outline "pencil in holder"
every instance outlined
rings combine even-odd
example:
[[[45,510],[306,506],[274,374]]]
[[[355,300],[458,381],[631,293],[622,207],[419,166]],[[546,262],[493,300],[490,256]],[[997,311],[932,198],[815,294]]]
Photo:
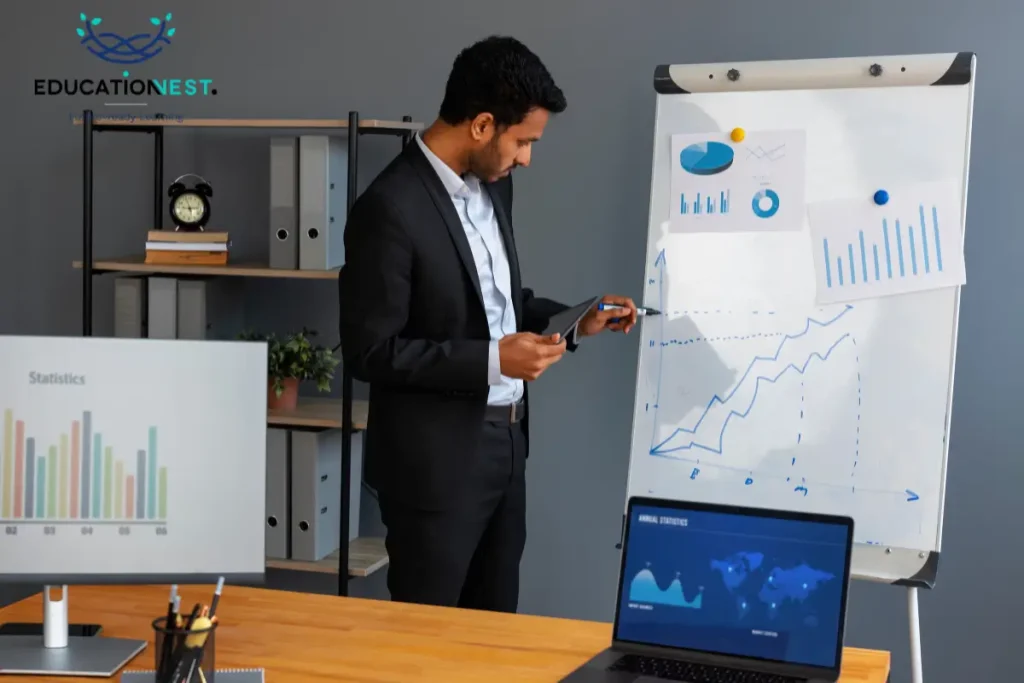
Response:
[[[168,628],[166,617],[160,617],[151,622],[154,631],[155,683],[215,683],[216,621],[212,622],[205,618],[197,618],[190,629],[185,629],[185,623],[175,624]]]

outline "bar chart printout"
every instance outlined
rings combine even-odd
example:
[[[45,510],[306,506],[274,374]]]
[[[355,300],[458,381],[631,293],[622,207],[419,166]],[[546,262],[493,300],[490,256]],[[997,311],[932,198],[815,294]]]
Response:
[[[962,243],[960,204],[956,187],[940,184],[923,184],[897,189],[888,205],[876,206],[870,197],[817,203],[808,207],[815,264],[817,303],[826,304],[959,286],[966,282]]]
[[[150,524],[163,526],[167,519],[167,468],[160,464],[158,431],[156,426],[148,427],[146,440],[139,449],[110,443],[93,420],[93,413],[87,410],[68,422],[66,430],[56,436],[33,433],[32,425],[20,418],[14,409],[3,409],[2,440],[0,444],[0,525],[43,523],[48,525],[71,524]]]
[[[710,193],[693,192],[689,195],[685,192],[680,195],[680,211],[681,215],[718,214],[725,214],[729,212],[731,195],[729,190]]]

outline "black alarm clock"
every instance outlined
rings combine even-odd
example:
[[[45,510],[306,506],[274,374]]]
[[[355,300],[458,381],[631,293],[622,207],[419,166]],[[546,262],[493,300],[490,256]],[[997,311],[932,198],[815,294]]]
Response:
[[[212,195],[212,188],[206,180],[197,174],[187,173],[177,178],[169,187],[168,194],[170,198],[169,207],[172,220],[178,230],[189,231],[202,231],[208,222],[211,214],[211,207],[209,199]],[[182,180],[191,177],[200,181],[190,188],[185,185]]]

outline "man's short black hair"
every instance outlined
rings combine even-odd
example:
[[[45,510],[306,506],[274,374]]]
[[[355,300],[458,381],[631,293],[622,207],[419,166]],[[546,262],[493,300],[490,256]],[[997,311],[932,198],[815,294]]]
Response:
[[[503,128],[520,123],[532,109],[541,108],[553,114],[561,113],[567,106],[565,96],[537,55],[515,38],[500,36],[491,36],[462,50],[455,60],[448,79],[439,117],[448,124],[455,125],[474,118],[483,112],[492,114],[498,127]]]

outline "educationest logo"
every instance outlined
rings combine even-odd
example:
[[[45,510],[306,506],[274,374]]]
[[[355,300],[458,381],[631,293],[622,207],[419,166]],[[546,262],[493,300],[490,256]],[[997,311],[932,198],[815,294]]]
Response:
[[[38,96],[75,96],[120,97],[175,96],[184,97],[217,95],[212,79],[188,77],[132,78],[130,67],[153,59],[171,47],[177,30],[171,24],[173,16],[170,12],[161,17],[151,17],[143,30],[133,30],[125,35],[109,30],[101,17],[90,17],[80,12],[75,30],[81,47],[113,70],[118,67],[121,71],[105,77],[78,79],[56,78],[39,78],[34,80],[34,94]]]

